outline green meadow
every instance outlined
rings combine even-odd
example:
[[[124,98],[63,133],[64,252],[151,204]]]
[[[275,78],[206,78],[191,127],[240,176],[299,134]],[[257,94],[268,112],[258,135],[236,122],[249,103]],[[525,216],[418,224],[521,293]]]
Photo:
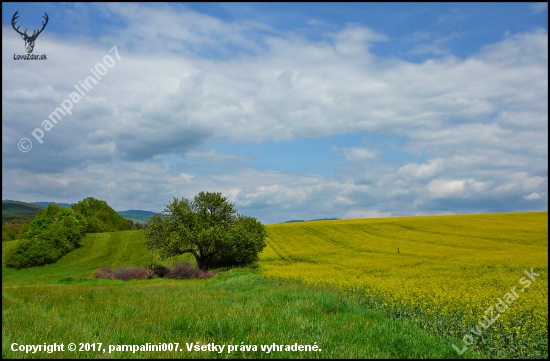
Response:
[[[3,266],[2,281],[2,357],[7,358],[480,358],[499,358],[498,353],[472,346],[459,355],[450,345],[463,345],[461,338],[421,327],[406,317],[395,317],[356,298],[329,283],[320,286],[283,276],[293,264],[299,274],[308,247],[304,229],[315,234],[311,242],[319,242],[323,236],[338,248],[346,247],[345,236],[362,221],[354,220],[350,229],[334,221],[303,222],[289,226],[271,225],[268,245],[257,266],[243,269],[217,270],[217,275],[211,279],[185,280],[154,279],[125,281],[93,278],[92,273],[103,266],[145,266],[152,261],[152,254],[145,248],[143,230],[87,234],[81,246],[53,264],[16,271]],[[27,353],[17,349],[22,345],[49,345],[64,344],[64,351]],[[547,238],[543,240],[539,216],[537,223],[524,222],[525,234],[536,232],[540,249],[547,249]],[[317,268],[330,261],[311,243],[309,257],[319,257],[313,264]],[[124,349],[116,345],[147,345],[161,348],[155,351]],[[285,271],[278,277],[266,275],[265,268],[276,269],[277,261]],[[16,245],[17,240],[2,243],[2,256]],[[275,260],[273,248],[285,253],[285,260]],[[288,234],[280,236],[291,227],[300,238]],[[432,222],[434,230],[441,231],[442,222]],[[356,256],[360,245],[356,242],[350,255]],[[74,351],[67,350],[71,342],[78,348]],[[341,262],[340,255],[334,250],[331,254]],[[339,234],[334,227],[345,227]],[[524,247],[536,247],[528,242]]]
[[[151,256],[143,244],[143,231],[125,231],[111,233],[87,234],[82,246],[54,264],[17,271],[4,267],[2,290],[2,357],[7,358],[290,358],[453,358],[458,354],[448,345],[459,340],[436,337],[408,322],[390,319],[377,312],[362,307],[336,292],[317,291],[296,283],[265,279],[257,275],[254,269],[235,269],[223,272],[208,280],[171,280],[163,279],[123,281],[92,278],[92,273],[103,265],[118,266],[147,265]],[[113,351],[109,353],[108,345],[143,345],[170,343],[182,351]],[[64,344],[64,351],[27,353],[11,350],[14,343],[22,345]],[[186,350],[190,344],[202,345],[226,345],[223,352]],[[284,345],[317,345],[318,351],[284,351]],[[3,255],[15,245],[14,241],[3,243]],[[86,343],[95,345],[96,351],[85,351]],[[77,351],[67,351],[69,342],[77,345]],[[232,344],[235,350],[228,354],[228,346]],[[278,352],[272,344],[283,345]],[[471,352],[466,352],[463,357],[476,356]],[[270,349],[261,349],[261,345],[269,345]],[[250,350],[241,349],[246,344]]]

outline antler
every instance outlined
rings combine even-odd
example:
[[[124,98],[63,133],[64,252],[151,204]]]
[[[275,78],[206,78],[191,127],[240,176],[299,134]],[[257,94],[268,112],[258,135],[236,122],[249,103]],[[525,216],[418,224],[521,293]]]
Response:
[[[46,21],[45,20],[45,24],[43,21],[43,26],[41,30],[35,35],[33,31],[33,35],[30,37],[36,37],[43,31],[46,26],[48,22],[49,18],[47,14],[46,12],[44,17]]]
[[[19,25],[16,29],[15,24],[16,19],[20,16],[16,15],[18,14],[18,11],[16,11],[12,18],[12,26],[15,31],[21,35],[23,35],[27,36],[26,34],[26,29],[24,34],[17,29],[19,29]]]
[[[23,35],[27,38],[31,39],[35,38],[43,31],[47,24],[49,20],[47,13],[46,12],[44,17],[46,21],[44,23],[43,21],[43,26],[41,30],[39,30],[36,34],[37,29],[33,31],[33,35],[29,36],[28,36],[26,32],[27,30],[23,33],[19,31],[19,25],[16,29],[15,24],[16,20],[19,16],[18,15],[17,16],[18,12],[17,10],[16,12],[12,18],[12,26],[16,32],[23,36]]]

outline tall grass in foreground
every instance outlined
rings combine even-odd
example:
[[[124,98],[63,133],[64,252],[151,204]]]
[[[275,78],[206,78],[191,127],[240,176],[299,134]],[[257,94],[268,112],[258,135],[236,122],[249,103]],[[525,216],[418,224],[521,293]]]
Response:
[[[448,346],[458,339],[436,337],[406,321],[390,320],[379,313],[367,310],[340,296],[264,279],[247,270],[233,270],[208,280],[174,281],[161,279],[128,281],[98,280],[67,280],[61,284],[26,287],[4,287],[2,295],[3,312],[2,323],[2,358],[106,358],[366,358],[456,358],[456,352]],[[182,351],[172,352],[99,352],[95,351],[24,354],[10,350],[13,342],[21,344],[69,343],[101,343],[106,350],[108,345],[178,343]],[[229,353],[202,352],[188,352],[185,343],[251,345],[257,345],[258,351],[238,351]],[[259,345],[288,344],[318,345],[320,352],[262,352]],[[469,350],[462,357],[476,356]]]
[[[436,334],[462,338],[468,334],[467,341],[473,343],[472,347],[482,350],[494,357],[547,357],[548,351],[548,212],[525,212],[515,213],[344,220],[269,225],[268,246],[261,255],[260,270],[262,275],[275,278],[298,281],[318,287],[335,287],[351,297],[395,319],[409,319]],[[513,287],[518,296],[501,315],[496,306],[499,299],[509,298]],[[539,275],[526,289],[520,281],[531,269]],[[486,316],[492,320],[499,314],[498,320],[486,329],[480,323],[487,326]],[[494,316],[486,313],[492,306]],[[462,348],[464,343],[455,344]]]

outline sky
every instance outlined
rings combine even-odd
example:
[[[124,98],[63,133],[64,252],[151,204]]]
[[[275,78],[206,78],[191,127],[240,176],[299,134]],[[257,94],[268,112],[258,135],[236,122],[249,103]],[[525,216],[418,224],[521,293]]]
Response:
[[[74,203],[88,197],[104,200],[116,210],[162,211],[173,198],[192,198],[201,191],[222,192],[241,214],[252,216],[267,224],[299,219],[379,217],[548,210],[548,3],[122,3],[2,3],[2,198],[27,202],[44,201]],[[15,29],[30,36],[48,22],[35,41],[32,55],[38,60],[27,60],[26,43],[11,25],[16,11]]]

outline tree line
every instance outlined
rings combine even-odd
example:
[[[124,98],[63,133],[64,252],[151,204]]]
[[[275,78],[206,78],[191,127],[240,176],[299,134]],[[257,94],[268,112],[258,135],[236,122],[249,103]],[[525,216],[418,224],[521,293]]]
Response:
[[[18,269],[43,265],[55,262],[64,255],[80,246],[80,242],[86,233],[111,232],[131,229],[131,224],[125,219],[119,215],[104,201],[89,197],[67,208],[52,203],[37,213],[30,223],[26,232],[26,239],[20,240],[14,250],[7,255],[5,261],[6,266]]]
[[[257,261],[259,254],[266,245],[265,240],[267,233],[265,226],[255,218],[239,214],[232,203],[220,193],[200,192],[191,200],[185,198],[175,199],[165,207],[164,211],[153,215],[144,231],[147,247],[163,259],[188,253],[192,254],[199,269],[206,271],[213,267],[237,266],[249,264]],[[65,209],[53,203],[38,212],[29,225],[26,239],[19,241],[14,250],[6,256],[5,265],[17,269],[43,265],[55,262],[64,255],[80,246],[80,242],[86,233],[109,232],[128,230],[135,227],[115,211],[104,201],[89,197]]]

